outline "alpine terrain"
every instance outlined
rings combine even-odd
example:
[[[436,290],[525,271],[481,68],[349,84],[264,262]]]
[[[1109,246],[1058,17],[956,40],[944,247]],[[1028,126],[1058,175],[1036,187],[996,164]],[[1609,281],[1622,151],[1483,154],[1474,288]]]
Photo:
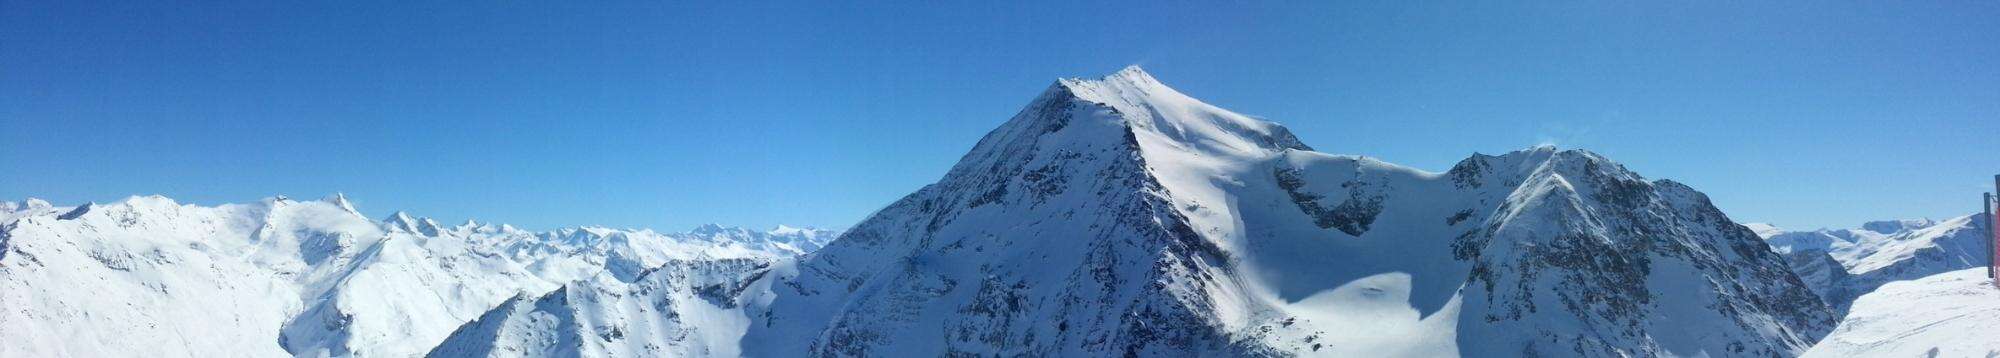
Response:
[[[1985,265],[1987,225],[1976,213],[1940,221],[1914,219],[1866,222],[1861,228],[1806,231],[1784,231],[1773,227],[1763,234],[1773,250],[1783,255],[1794,270],[1821,299],[1843,313],[1856,298],[1890,282],[1915,279]]]
[[[738,299],[751,321],[743,334],[742,353],[755,356],[1164,356],[1207,355],[1446,356],[1459,355],[1582,356],[1793,356],[1803,351],[1834,326],[1834,315],[1750,229],[1734,223],[1696,190],[1668,180],[1649,181],[1592,152],[1539,147],[1496,156],[1474,155],[1443,173],[1424,172],[1367,158],[1316,153],[1280,126],[1208,105],[1169,88],[1135,66],[1103,79],[1061,79],[979,143],[943,178],[877,212],[825,248],[756,278]]]
[[[2000,328],[2000,291],[1981,267],[1947,272],[1914,280],[1889,282],[1854,301],[1848,315],[1830,335],[1806,353],[1808,357],[2000,357],[2000,339],[1995,339],[1993,333]]]
[[[1752,229],[1734,223],[1697,190],[1669,180],[1649,180],[1591,151],[1536,147],[1499,155],[1473,155],[1444,172],[1426,172],[1369,158],[1318,153],[1280,126],[1199,102],[1133,66],[1101,79],[1060,79],[978,143],[940,179],[888,205],[829,242],[830,232],[791,229],[763,232],[706,227],[686,235],[583,227],[538,233],[481,223],[448,226],[402,214],[370,222],[341,197],[318,201],[273,200],[215,207],[185,206],[157,196],[66,209],[34,202],[6,206],[0,248],[0,356],[126,355],[207,356],[932,356],[1553,356],[1797,356],[1835,327],[1835,312]]]
[[[698,272],[737,270],[767,265],[816,248],[833,237],[832,231],[783,228],[769,232],[706,226],[689,233],[673,234],[588,227],[533,233],[508,226],[472,222],[451,226],[398,212],[379,222],[363,217],[342,195],[315,202],[275,198],[252,203],[207,207],[181,204],[156,196],[134,197],[117,203],[63,208],[38,200],[0,205],[0,308],[0,357],[122,356],[201,357],[234,356],[419,356],[429,351],[462,325],[496,307],[614,282],[636,282]],[[699,301],[699,293],[682,289],[659,293],[681,301]]]

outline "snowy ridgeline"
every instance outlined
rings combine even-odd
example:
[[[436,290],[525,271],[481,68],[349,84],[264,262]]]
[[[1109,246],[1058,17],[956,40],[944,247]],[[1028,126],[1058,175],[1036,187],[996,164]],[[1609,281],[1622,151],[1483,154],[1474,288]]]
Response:
[[[659,290],[665,299],[703,303],[700,292],[684,287],[689,277],[730,277],[817,249],[835,236],[830,231],[781,227],[769,232],[707,226],[685,233],[579,228],[533,233],[508,226],[469,222],[452,227],[398,213],[382,221],[370,221],[339,196],[319,201],[268,200],[211,207],[184,205],[156,196],[78,207],[55,207],[38,200],[0,205],[0,308],[0,357],[101,356],[345,356],[413,356],[425,354],[462,325],[505,303],[575,291],[658,286],[671,277],[675,289]]]
[[[1857,298],[1889,282],[1918,279],[1937,274],[1986,265],[1988,227],[1977,213],[1938,221],[1919,219],[1866,222],[1861,228],[1806,231],[1786,231],[1769,225],[1753,224],[1774,250],[1785,256],[1793,270],[1828,304],[1843,312]]]

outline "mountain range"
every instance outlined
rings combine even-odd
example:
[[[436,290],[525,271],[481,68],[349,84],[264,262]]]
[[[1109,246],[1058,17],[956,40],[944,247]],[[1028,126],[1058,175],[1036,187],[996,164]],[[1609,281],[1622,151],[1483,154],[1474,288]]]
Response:
[[[164,197],[148,196],[108,204],[56,207],[39,200],[0,206],[0,275],[0,356],[14,357],[159,355],[163,356],[414,356],[426,353],[462,325],[507,302],[526,296],[537,296],[590,280],[637,280],[662,267],[683,267],[685,262],[725,262],[740,266],[766,265],[818,248],[836,235],[827,230],[784,228],[764,232],[708,225],[687,234],[586,227],[532,233],[509,226],[469,222],[453,226],[399,212],[381,221],[369,221],[341,195],[313,202],[274,198],[251,203],[209,207],[180,204]]]
[[[1894,323],[1840,322],[1841,313],[1866,314],[1893,300],[1861,293],[1914,286],[1880,283],[1965,268],[1958,236],[1972,235],[1970,219],[1873,223],[1856,230],[1788,232],[1766,225],[1738,225],[1692,186],[1647,178],[1595,152],[1540,146],[1494,155],[1474,154],[1443,172],[1421,171],[1372,158],[1318,153],[1280,125],[1200,102],[1133,66],[1099,79],[1059,79],[980,141],[936,182],[908,194],[842,232],[782,227],[767,232],[707,225],[686,234],[587,227],[538,232],[474,222],[450,226],[402,213],[371,221],[340,195],[310,202],[278,198],[209,208],[152,196],[65,208],[35,200],[0,207],[0,356],[89,356],[147,354],[166,356],[758,356],[1801,356],[1831,332],[1894,332]],[[1876,352],[1849,347],[1826,352]],[[1868,342],[1864,333],[1841,342]]]
[[[1843,313],[1855,299],[1889,282],[1923,278],[1931,275],[1987,265],[1986,241],[1991,233],[1978,213],[1937,221],[1926,219],[1910,219],[1867,222],[1858,228],[1803,231],[1786,231],[1769,225],[1755,224],[1774,251],[1784,255],[1789,265],[1822,300]]]

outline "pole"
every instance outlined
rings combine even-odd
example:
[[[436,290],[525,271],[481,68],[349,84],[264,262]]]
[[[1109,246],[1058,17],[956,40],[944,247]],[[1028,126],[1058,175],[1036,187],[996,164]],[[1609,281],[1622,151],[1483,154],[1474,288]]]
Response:
[[[1988,206],[1986,214],[1987,224],[1990,234],[1988,241],[1989,251],[1989,268],[1988,273],[1996,287],[2000,287],[2000,277],[1996,277],[2000,264],[2000,216],[1996,216],[1991,206],[2000,202],[1994,201],[1994,194],[2000,192],[2000,174],[1996,174],[1994,178],[1995,192],[1988,194]]]

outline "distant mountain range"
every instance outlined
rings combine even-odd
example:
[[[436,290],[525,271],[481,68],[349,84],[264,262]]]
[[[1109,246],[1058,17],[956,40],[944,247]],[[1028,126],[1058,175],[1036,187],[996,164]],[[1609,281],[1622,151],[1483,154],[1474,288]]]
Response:
[[[818,248],[837,235],[833,231],[782,227],[767,232],[707,225],[687,234],[586,227],[534,233],[503,225],[470,222],[453,226],[399,212],[379,222],[367,219],[340,195],[315,202],[277,198],[213,207],[185,205],[154,196],[73,207],[56,207],[38,199],[0,206],[0,265],[0,323],[0,357],[97,356],[412,356],[425,354],[462,325],[503,304],[575,286],[658,277],[659,268],[760,267]]]
[[[1859,228],[1804,231],[1786,231],[1767,225],[1750,225],[1763,228],[1760,233],[1775,251],[1785,256],[1790,266],[1828,304],[1843,312],[1853,300],[1889,282],[1917,279],[1932,275],[1987,265],[1986,244],[1990,231],[1977,213],[1938,221],[1919,219],[1877,221],[1865,223]]]

